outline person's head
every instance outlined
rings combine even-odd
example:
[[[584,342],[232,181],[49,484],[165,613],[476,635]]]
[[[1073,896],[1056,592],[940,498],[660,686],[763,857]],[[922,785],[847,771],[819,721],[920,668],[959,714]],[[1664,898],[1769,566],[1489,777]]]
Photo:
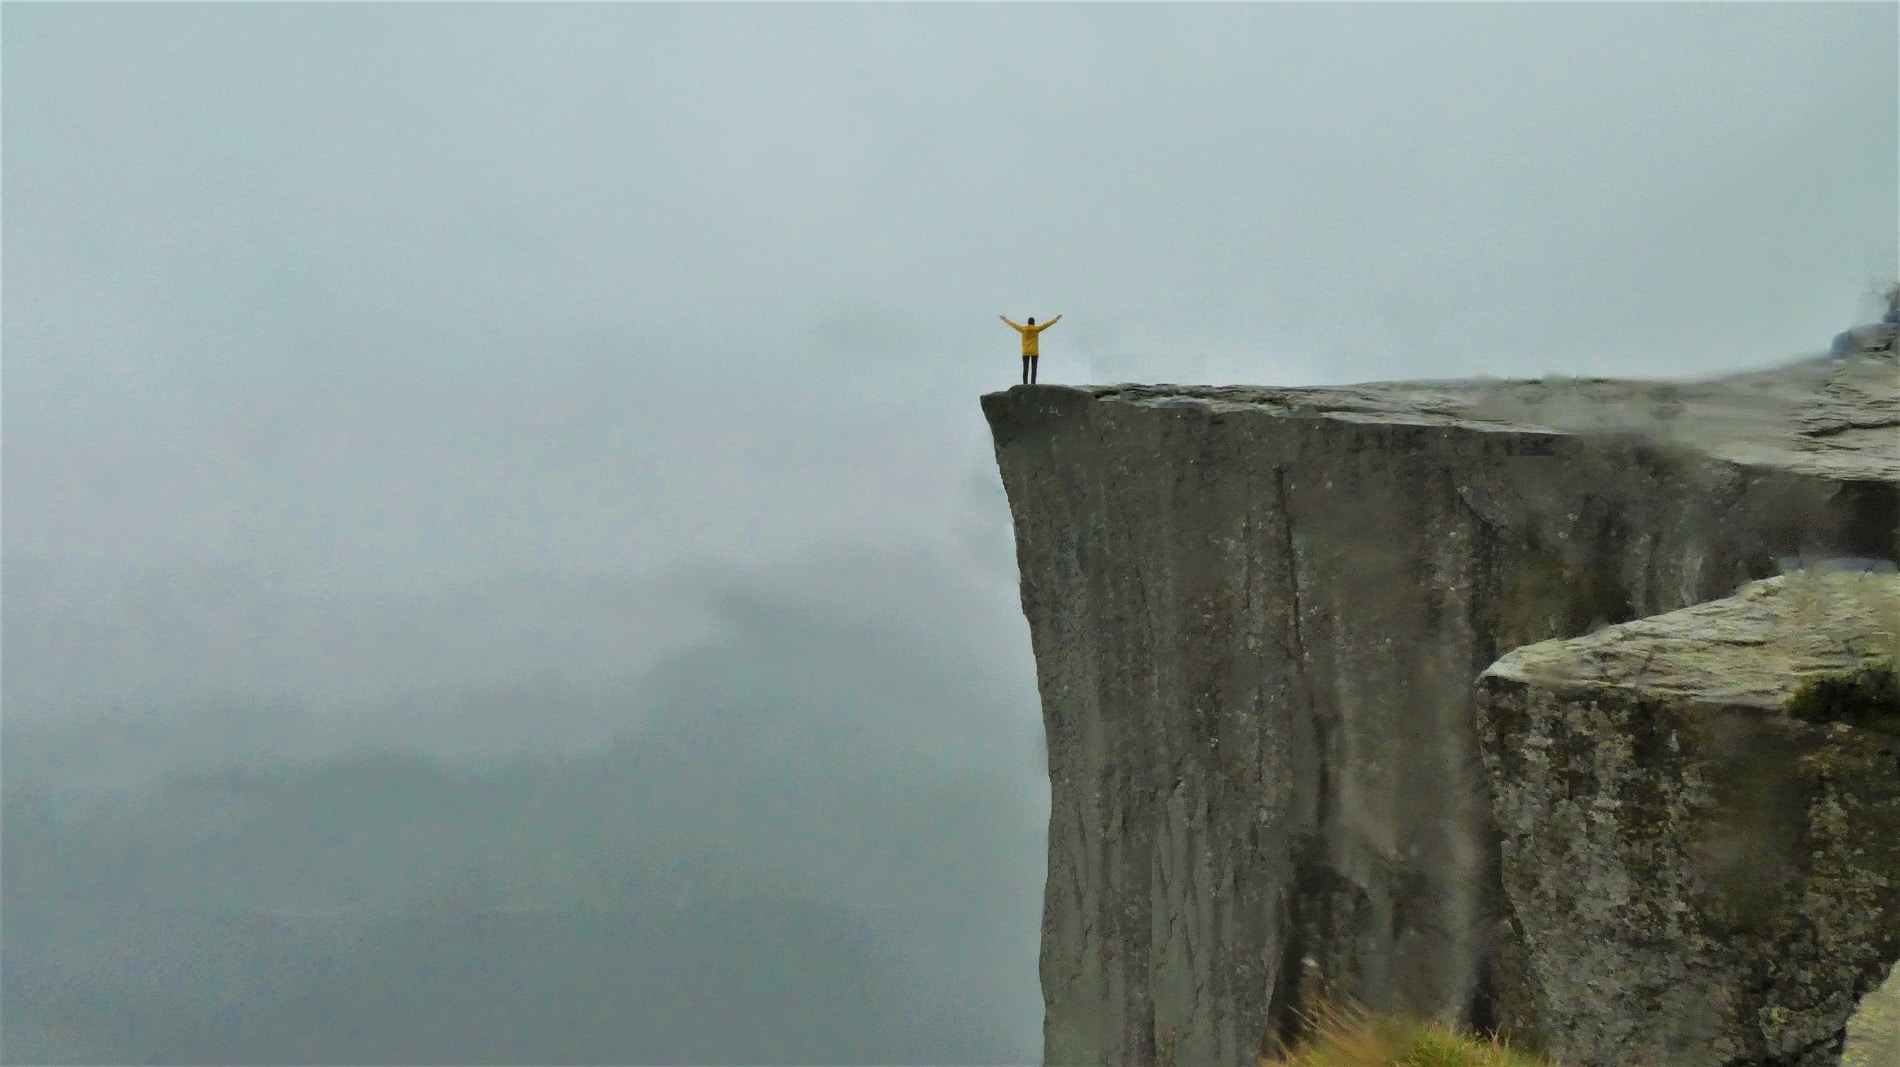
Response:
[[[1029,317],[1027,320],[1027,325],[1034,325],[1036,321],[1034,317]]]

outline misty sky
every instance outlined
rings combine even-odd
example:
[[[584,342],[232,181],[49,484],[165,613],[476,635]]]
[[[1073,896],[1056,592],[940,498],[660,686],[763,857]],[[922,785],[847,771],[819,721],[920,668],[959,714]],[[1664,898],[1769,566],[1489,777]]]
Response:
[[[394,746],[450,761],[597,748],[596,763],[506,772],[521,797],[599,797],[599,823],[687,827],[625,848],[693,863],[691,813],[737,765],[753,785],[706,835],[754,833],[782,850],[708,926],[819,912],[814,929],[870,923],[872,948],[961,1018],[899,1036],[924,1058],[952,1030],[1006,1062],[1039,1046],[1034,966],[1047,784],[1007,515],[977,397],[1017,381],[1017,335],[996,319],[1064,316],[1042,339],[1041,380],[1292,384],[1461,375],[1693,375],[1813,353],[1875,309],[1870,291],[1900,260],[1900,5],[1866,4],[8,4],[0,18],[0,231],[7,777],[126,786],[227,761]],[[55,822],[24,824],[56,859],[32,889],[56,917],[71,897],[57,864],[102,864],[113,892],[187,901],[196,798],[140,801],[76,836]],[[528,817],[429,833],[531,855],[545,828]],[[393,805],[427,808],[442,771],[378,764]],[[670,794],[622,790],[627,751],[677,776]],[[258,1006],[257,1041],[332,994]],[[414,887],[361,857],[361,875],[386,904]],[[920,760],[945,782],[941,796],[906,792]],[[153,830],[151,871],[112,866]],[[359,966],[386,977],[412,965],[397,947]],[[873,965],[830,959],[850,981],[886,986]],[[47,919],[35,968],[69,950]],[[600,742],[638,726],[647,739],[598,756]],[[134,726],[58,730],[108,711]],[[312,785],[307,815],[342,801]]]
[[[995,316],[1066,316],[1045,338],[1044,380],[1315,381],[1476,373],[1691,373],[1822,348],[1896,262],[1896,8],[1890,4],[1690,5],[7,5],[4,39],[6,552],[81,565],[237,563],[320,587],[437,583],[508,571],[650,570],[687,560],[778,560],[837,543],[953,545],[968,512],[999,518],[976,396],[1016,376],[1015,337]]]

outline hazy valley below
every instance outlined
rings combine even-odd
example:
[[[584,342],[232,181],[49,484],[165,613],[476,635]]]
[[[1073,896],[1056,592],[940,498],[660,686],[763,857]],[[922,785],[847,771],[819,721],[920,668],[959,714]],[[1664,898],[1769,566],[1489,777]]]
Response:
[[[268,701],[134,715],[7,723],[4,858],[6,1056],[10,1062],[941,1062],[1023,1062],[1034,1058],[1039,1018],[1034,969],[1045,797],[1035,786],[1035,720],[1020,683],[990,682],[966,658],[986,654],[974,623],[995,606],[982,586],[913,561],[872,561],[831,577],[832,599],[736,588],[706,592],[703,633],[618,684],[541,683],[385,701],[356,745],[320,716],[276,715]]]

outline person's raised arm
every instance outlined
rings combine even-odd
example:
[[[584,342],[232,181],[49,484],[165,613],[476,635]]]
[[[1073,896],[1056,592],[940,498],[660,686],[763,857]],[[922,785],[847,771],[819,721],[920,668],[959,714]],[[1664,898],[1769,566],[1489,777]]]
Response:
[[[1059,322],[1062,316],[1059,314],[1043,325],[1045,329]]]
[[[1007,316],[999,315],[1000,318],[1013,328],[1019,331],[1026,329],[1026,327],[1018,324],[1007,318]]]

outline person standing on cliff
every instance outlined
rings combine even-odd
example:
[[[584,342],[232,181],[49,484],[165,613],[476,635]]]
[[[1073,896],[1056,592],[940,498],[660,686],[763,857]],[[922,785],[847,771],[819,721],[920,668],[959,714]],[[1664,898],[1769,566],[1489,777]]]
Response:
[[[1033,317],[1028,318],[1026,325],[1013,322],[1005,316],[999,316],[1010,326],[1021,334],[1023,366],[1023,384],[1034,384],[1036,376],[1036,366],[1039,359],[1038,334],[1058,322],[1063,316],[1059,315],[1038,327]]]

